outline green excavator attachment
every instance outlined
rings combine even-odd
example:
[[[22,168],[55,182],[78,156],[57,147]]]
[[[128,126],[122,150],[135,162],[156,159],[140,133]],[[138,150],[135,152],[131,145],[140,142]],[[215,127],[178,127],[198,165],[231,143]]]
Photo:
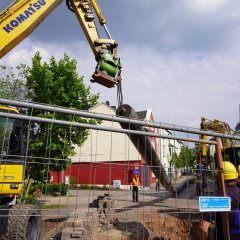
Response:
[[[112,54],[108,53],[107,53],[103,55],[102,56],[99,62],[93,75],[92,76],[93,80],[92,78],[91,82],[96,82],[106,87],[111,88],[113,87],[121,81],[121,69],[122,67],[119,58],[115,59],[115,58]]]

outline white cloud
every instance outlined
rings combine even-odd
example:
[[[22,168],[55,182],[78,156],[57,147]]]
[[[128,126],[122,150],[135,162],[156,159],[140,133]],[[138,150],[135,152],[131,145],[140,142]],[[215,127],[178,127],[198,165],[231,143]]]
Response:
[[[120,53],[125,56],[123,64],[124,68],[124,83],[123,81],[125,99],[130,105],[135,106],[136,110],[142,110],[151,107],[154,111],[155,115],[159,121],[191,126],[198,127],[199,125],[201,116],[205,116],[209,118],[216,118],[228,122],[234,127],[238,119],[238,99],[240,83],[239,84],[240,74],[239,68],[240,62],[240,57],[235,55],[231,52],[219,54],[209,54],[199,59],[199,53],[176,53],[169,56],[159,54],[149,49],[140,49],[132,47]]]
[[[156,120],[181,125],[186,125],[195,127],[199,126],[201,116],[205,116],[209,118],[216,118],[228,122],[234,126],[238,120],[239,89],[240,70],[239,72],[240,58],[234,51],[219,54],[213,54],[203,55],[199,53],[182,52],[169,55],[162,55],[148,48],[144,48],[140,49],[134,46],[123,49],[119,53],[122,58],[123,68],[123,83],[124,102],[131,105],[137,110],[143,110],[148,108],[152,108],[154,112]],[[48,60],[52,55],[59,59],[65,51],[72,58],[78,59],[78,70],[80,75],[84,75],[86,84],[90,84],[89,80],[94,70],[96,64],[94,58],[86,44],[80,43],[71,44],[71,49],[66,45],[45,45],[41,43],[32,43],[31,39],[27,39],[24,43],[20,45],[10,53],[4,57],[1,64],[5,64],[15,66],[20,63],[31,64],[31,57],[39,50],[44,60]],[[116,89],[108,89],[96,84],[91,84],[93,91],[101,93],[101,101],[109,100],[112,105],[117,105],[116,98]]]
[[[228,1],[226,0],[192,0],[191,1],[187,0],[184,2],[193,10],[204,13],[207,13],[215,11],[221,9],[226,6],[226,5]]]
[[[53,56],[58,60],[63,57],[64,53],[67,53],[72,59],[76,59],[78,63],[78,72],[80,76],[84,76],[84,81],[86,85],[91,85],[92,91],[94,93],[100,93],[102,97],[102,102],[114,98],[114,102],[115,100],[116,91],[114,88],[113,90],[107,89],[97,84],[91,84],[90,79],[94,71],[96,66],[96,62],[89,46],[85,41],[71,42],[71,47],[67,44],[47,44],[44,42],[33,40],[31,38],[27,38],[15,48],[4,57],[0,60],[0,64],[2,65],[14,67],[21,63],[26,64],[30,67],[32,57],[39,51],[42,57],[42,61],[49,61],[52,56]]]

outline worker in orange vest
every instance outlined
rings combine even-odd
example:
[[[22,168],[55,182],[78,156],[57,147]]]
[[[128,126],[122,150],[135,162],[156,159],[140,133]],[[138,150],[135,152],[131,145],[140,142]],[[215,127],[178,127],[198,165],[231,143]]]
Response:
[[[137,175],[134,174],[132,180],[132,187],[133,197],[133,201],[139,202],[138,201],[138,193],[139,179],[137,176]]]

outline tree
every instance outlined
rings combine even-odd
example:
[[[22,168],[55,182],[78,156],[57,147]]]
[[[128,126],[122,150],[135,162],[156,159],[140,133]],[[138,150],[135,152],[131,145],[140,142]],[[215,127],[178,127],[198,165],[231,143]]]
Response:
[[[79,77],[77,71],[77,61],[70,59],[65,53],[63,58],[58,61],[53,57],[50,59],[49,63],[43,62],[40,54],[38,51],[32,59],[32,66],[21,65],[17,67],[18,75],[14,74],[12,68],[8,69],[8,74],[3,78],[0,79],[0,84],[4,87],[0,91],[0,96],[5,97],[9,97],[15,99],[20,99],[24,98],[29,101],[37,102],[60,106],[68,108],[86,110],[97,104],[99,94],[93,95],[90,91],[90,87],[86,87],[83,82],[83,77]],[[34,126],[40,129],[40,133],[36,141],[27,142],[28,148],[28,165],[31,169],[31,177],[41,181],[46,179],[49,170],[58,171],[64,170],[70,163],[70,156],[74,155],[74,145],[81,146],[88,136],[88,130],[76,127],[69,127],[61,125],[40,123]],[[96,124],[97,120],[85,119],[78,116],[74,116],[65,114],[53,113],[33,109],[27,113],[34,116],[70,121]],[[1,67],[2,71],[7,71],[6,67]],[[21,91],[16,91],[20,85]],[[6,90],[6,95],[3,94]]]
[[[176,167],[178,167],[179,163],[179,158],[176,152],[173,152],[173,153],[170,160],[169,165],[170,163],[170,168],[171,168],[175,166]]]
[[[187,146],[183,146],[178,156],[177,153],[173,153],[173,154],[170,161],[170,165],[171,167],[174,166],[177,168],[193,167],[196,158],[194,152],[194,150],[193,149],[189,149]]]
[[[186,168],[190,167],[193,167],[196,157],[195,156],[194,151],[193,149],[189,149],[187,146],[183,146],[181,149],[179,156],[179,162],[181,163],[181,167],[186,167],[184,168],[188,167]]]
[[[26,80],[26,84],[28,91],[27,97],[35,102],[39,102],[59,106],[76,109],[87,110],[96,104],[99,96],[90,94],[90,87],[86,87],[83,82],[83,77],[79,77],[77,71],[77,64],[76,60],[72,60],[64,53],[64,57],[57,62],[53,56],[49,63],[43,62],[39,52],[38,51],[32,60],[32,66],[25,68],[24,73]],[[41,133],[39,139],[30,145],[30,150],[32,166],[32,174],[36,177],[40,171],[34,165],[39,162],[39,156],[41,159],[41,163],[46,163],[42,165],[41,174],[49,170],[60,171],[65,169],[70,163],[70,156],[74,155],[74,145],[81,146],[88,136],[88,130],[76,127],[70,127],[53,124],[55,125],[44,124],[40,124]],[[45,112],[34,110],[32,114],[35,116],[51,118],[62,120],[97,124],[96,121],[83,119],[81,117],[63,114]]]
[[[21,100],[25,99],[26,91],[26,87],[25,80],[23,75],[24,65],[20,65],[16,67],[17,73],[18,71],[17,76],[12,67],[7,68],[6,66],[0,65],[0,97],[12,99]]]

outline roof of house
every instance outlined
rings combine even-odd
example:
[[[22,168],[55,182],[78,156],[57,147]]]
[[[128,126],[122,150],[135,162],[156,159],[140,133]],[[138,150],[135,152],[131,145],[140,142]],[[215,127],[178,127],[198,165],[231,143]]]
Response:
[[[106,114],[110,114],[114,115],[116,114],[116,108],[115,106],[111,106],[110,107],[109,102],[103,103],[104,102],[100,103],[99,103],[94,106],[87,111],[92,112],[98,111],[97,110],[98,108],[103,106],[107,108],[112,113],[110,113],[107,111],[108,113]],[[141,120],[152,121],[151,117],[153,116],[152,113],[152,112],[151,108],[146,109],[148,110],[140,111],[136,112],[139,120]],[[104,112],[101,113],[104,114]]]
[[[99,103],[92,107],[87,111],[92,112],[94,112],[94,110],[103,105],[108,108],[110,109],[108,110],[111,110],[115,115],[116,110],[114,106],[111,106],[106,103],[102,103],[104,102],[100,103]]]

